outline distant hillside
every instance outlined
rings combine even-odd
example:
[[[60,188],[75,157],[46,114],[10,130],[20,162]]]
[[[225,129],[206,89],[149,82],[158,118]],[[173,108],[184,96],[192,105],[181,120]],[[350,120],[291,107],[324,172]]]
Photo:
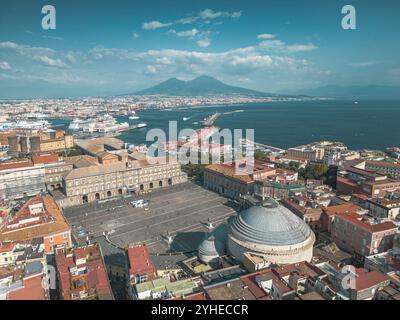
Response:
[[[234,95],[257,96],[267,96],[267,94],[261,92],[238,87],[228,85],[210,76],[202,76],[190,81],[185,81],[174,78],[169,79],[153,87],[137,92],[136,95],[160,95],[183,96],[191,96],[214,95],[224,94],[225,95]]]
[[[300,92],[310,96],[316,96],[337,98],[354,99],[378,99],[395,100],[400,99],[400,87],[390,86],[368,85],[370,86],[337,86],[330,85],[312,89],[307,90]]]

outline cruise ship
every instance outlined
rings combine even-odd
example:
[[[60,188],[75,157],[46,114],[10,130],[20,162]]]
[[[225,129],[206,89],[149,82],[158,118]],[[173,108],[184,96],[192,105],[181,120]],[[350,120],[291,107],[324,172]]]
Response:
[[[125,122],[121,123],[118,123],[117,120],[110,115],[106,114],[97,118],[83,119],[74,119],[69,126],[69,130],[75,132],[81,132],[89,134],[95,133],[104,134],[115,133],[129,129],[129,123]]]
[[[45,120],[34,121],[30,121],[20,120],[22,121],[10,122],[6,122],[0,123],[0,131],[16,129],[21,129],[40,130],[48,130],[51,126],[49,122]]]

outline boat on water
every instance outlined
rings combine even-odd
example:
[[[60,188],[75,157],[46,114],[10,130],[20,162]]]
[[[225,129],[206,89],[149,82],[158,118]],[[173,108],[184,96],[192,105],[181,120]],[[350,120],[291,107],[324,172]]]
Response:
[[[137,128],[144,128],[148,126],[146,123],[139,123],[137,126]]]
[[[19,120],[15,122],[8,122],[0,123],[0,131],[12,129],[22,129],[41,130],[48,130],[51,126],[51,125],[47,120],[29,121],[21,120]]]
[[[130,116],[129,119],[132,120],[137,120],[141,118],[138,116],[132,115],[134,116]]]
[[[74,119],[70,124],[68,129],[73,132],[94,133],[105,134],[114,133],[122,131],[129,129],[129,124],[126,122],[122,123],[118,123],[117,120],[110,115],[106,114],[95,118],[83,119]]]
[[[191,118],[188,117],[183,117],[183,121],[187,121]]]

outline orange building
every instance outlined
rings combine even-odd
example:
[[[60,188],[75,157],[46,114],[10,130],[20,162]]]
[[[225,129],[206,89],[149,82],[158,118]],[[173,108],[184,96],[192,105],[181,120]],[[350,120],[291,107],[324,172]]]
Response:
[[[55,248],[60,245],[69,247],[72,245],[71,236],[71,229],[57,204],[51,196],[38,196],[28,201],[12,218],[9,218],[0,229],[0,242],[19,242],[28,241],[37,238],[43,237],[44,241],[44,245],[46,253],[53,253]]]

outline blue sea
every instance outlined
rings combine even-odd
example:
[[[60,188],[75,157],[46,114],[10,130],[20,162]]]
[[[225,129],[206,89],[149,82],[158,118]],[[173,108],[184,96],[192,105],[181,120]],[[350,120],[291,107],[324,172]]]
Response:
[[[331,140],[344,142],[351,149],[383,149],[389,146],[400,145],[400,101],[359,101],[357,105],[352,101],[325,100],[321,101],[277,102],[257,104],[214,106],[174,109],[169,111],[154,109],[148,109],[138,112],[140,120],[131,121],[126,117],[116,117],[120,121],[128,121],[132,123],[144,122],[148,124],[147,128],[133,130],[122,134],[118,137],[128,143],[137,144],[146,143],[146,134],[149,129],[158,128],[165,130],[168,135],[168,124],[170,120],[178,120],[178,130],[185,128],[201,128],[200,121],[216,112],[222,113],[221,117],[216,121],[215,125],[221,128],[238,129],[255,129],[255,142],[282,148],[288,148],[320,140]],[[189,118],[184,122],[183,118]]]

